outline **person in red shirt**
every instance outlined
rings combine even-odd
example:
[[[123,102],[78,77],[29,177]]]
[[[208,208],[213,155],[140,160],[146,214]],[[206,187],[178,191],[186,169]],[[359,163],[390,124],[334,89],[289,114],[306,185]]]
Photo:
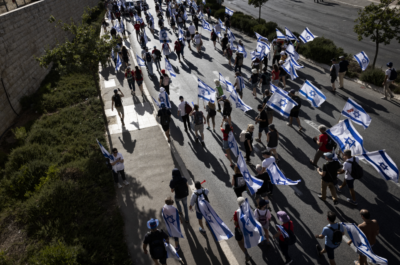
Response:
[[[142,96],[144,96],[143,88],[142,83],[143,85],[143,76],[142,72],[137,65],[136,67],[135,65],[135,72],[134,77],[138,86],[142,93]]]
[[[140,24],[137,20],[134,26],[134,27],[136,34],[137,39],[139,40],[140,32]]]
[[[228,117],[224,116],[220,127],[221,131],[223,134],[223,149],[225,150],[226,156],[230,162],[230,166],[233,167],[234,165],[234,164],[231,158],[230,152],[229,141],[228,143],[229,132],[233,131],[233,128],[229,121]],[[225,123],[224,127],[223,128],[224,121]]]
[[[238,243],[238,244],[241,249],[245,254],[245,260],[247,263],[250,259],[250,256],[247,251],[247,250],[244,245],[244,238],[242,233],[240,229],[239,222],[238,212],[240,208],[237,210],[236,210],[233,216],[234,223],[235,227],[235,238]],[[239,207],[246,200],[242,197],[238,197],[237,200]]]
[[[277,86],[279,85],[279,69],[277,65],[275,63],[273,66],[273,69],[271,73],[271,79],[273,84]]]
[[[280,231],[278,227],[278,231],[274,236],[274,238],[280,237],[279,238],[278,242],[282,252],[286,259],[286,262],[283,264],[289,264],[293,262],[293,261],[289,255],[288,252],[289,245],[286,243],[281,231]],[[277,214],[278,219],[283,223],[282,226],[285,230],[286,232],[290,230],[290,231],[294,232],[293,222],[291,221],[289,216],[286,212],[282,211],[278,211]]]
[[[174,50],[176,53],[178,57],[179,62],[181,63],[180,57],[181,53],[181,45],[179,41],[180,40],[176,40],[174,44]]]
[[[326,145],[327,145],[329,139],[327,134],[326,133],[326,128],[324,125],[320,125],[318,128],[321,133],[318,138],[318,140],[316,136],[312,139],[318,144],[319,148],[318,148],[313,160],[310,160],[311,163],[315,166],[317,166],[319,160],[323,155],[325,153],[332,152],[332,148],[330,149],[328,149]]]
[[[132,71],[130,67],[127,67],[126,71],[125,72],[125,78],[127,79],[129,87],[131,90],[131,94],[134,95],[135,95],[135,76],[134,78],[135,74],[134,71]]]

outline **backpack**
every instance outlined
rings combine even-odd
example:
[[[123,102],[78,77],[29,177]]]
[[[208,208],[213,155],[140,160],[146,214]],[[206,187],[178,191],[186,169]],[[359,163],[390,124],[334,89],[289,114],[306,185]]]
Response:
[[[163,125],[169,125],[170,121],[170,116],[168,115],[168,111],[165,109],[161,109],[161,114],[160,123]]]
[[[290,230],[290,226],[291,224],[289,221],[289,226],[286,232],[288,233],[289,237],[285,238],[284,239],[285,243],[288,245],[292,245],[296,243],[297,239],[292,230]]]
[[[243,65],[243,54],[239,53],[237,57],[238,58],[237,63],[239,66]]]
[[[265,225],[267,224],[267,216],[268,210],[266,210],[265,215],[260,215],[260,213],[258,209],[257,208],[257,212],[259,216],[259,220],[258,220],[260,224],[264,226]]]
[[[389,78],[388,79],[392,81],[396,80],[397,78],[397,71],[393,68],[392,67]]]
[[[333,231],[333,235],[332,240],[331,240],[333,244],[338,246],[340,245],[342,241],[342,237],[343,235],[341,231],[340,230],[340,224],[338,224],[338,228],[336,229],[333,228],[329,226],[328,228],[332,230]]]
[[[152,58],[149,52],[147,52],[145,56],[146,56],[146,60],[147,62],[151,62]]]
[[[354,157],[352,162],[351,160],[352,167],[352,171],[351,174],[352,178],[357,179],[361,179],[363,176],[363,169],[355,160],[355,158]]]
[[[186,182],[184,183],[180,183],[176,186],[174,190],[175,190],[175,197],[178,198],[184,198],[188,196],[189,192],[188,188],[186,184]]]
[[[195,192],[196,196],[197,196],[196,201],[197,209],[199,209],[198,201],[198,197],[201,195],[203,195],[205,200],[208,202],[210,202],[207,195],[206,196],[205,191],[202,187],[202,192],[200,193]]]
[[[164,243],[162,239],[159,239],[155,240],[150,243],[150,247],[151,257],[154,259],[161,259],[165,257],[166,255],[165,247]],[[152,233],[150,232],[149,232],[147,233]]]
[[[242,130],[241,134],[240,132],[240,137],[239,138],[240,142],[245,142],[246,138],[247,131],[246,130]]]
[[[163,76],[163,86],[168,86],[169,84],[169,77],[167,76]]]
[[[158,50],[154,50],[154,52],[158,61],[159,60],[161,59],[161,52]]]
[[[122,105],[122,100],[119,94],[115,94],[113,97],[114,99],[115,107],[121,107]]]
[[[194,121],[195,125],[199,125],[203,124],[203,113],[200,111],[196,111],[195,114]]]
[[[329,150],[333,150],[336,149],[337,145],[335,141],[333,141],[333,140],[327,133],[326,135],[328,136],[328,140],[325,146],[325,148]]]
[[[190,31],[188,30],[186,30],[186,37],[191,37]]]
[[[192,112],[192,108],[186,101],[185,103],[185,113],[188,114]]]

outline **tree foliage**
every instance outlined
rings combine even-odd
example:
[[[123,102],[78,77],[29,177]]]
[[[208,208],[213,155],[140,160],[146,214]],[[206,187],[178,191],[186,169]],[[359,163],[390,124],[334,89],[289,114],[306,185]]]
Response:
[[[261,8],[264,4],[268,2],[268,0],[248,0],[248,4],[251,5],[252,5],[256,8],[259,8],[259,21],[261,18]]]

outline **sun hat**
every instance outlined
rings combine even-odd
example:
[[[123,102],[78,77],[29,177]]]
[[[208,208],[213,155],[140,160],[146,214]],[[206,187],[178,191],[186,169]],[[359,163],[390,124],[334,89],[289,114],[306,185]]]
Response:
[[[256,69],[252,69],[252,73],[255,73],[253,74],[257,73],[257,70]]]
[[[159,225],[159,220],[157,219],[152,219],[154,218],[150,219],[147,223],[147,227],[150,229],[156,229]]]
[[[242,203],[245,202],[245,198],[241,197],[238,197],[237,200],[238,205],[241,206]]]
[[[285,211],[278,211],[277,214],[278,219],[282,222],[285,223],[289,221],[290,221],[290,217],[288,215]]]

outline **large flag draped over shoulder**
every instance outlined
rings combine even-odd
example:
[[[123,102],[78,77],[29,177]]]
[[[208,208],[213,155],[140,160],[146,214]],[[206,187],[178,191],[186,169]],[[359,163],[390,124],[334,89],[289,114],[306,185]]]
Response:
[[[225,7],[225,14],[226,14],[230,16],[232,16],[234,12],[235,11],[228,9],[230,8]]]
[[[228,141],[229,147],[234,155],[237,157],[238,157],[240,152],[238,146],[238,145],[235,139],[233,132],[231,132],[233,131],[229,132],[228,137]]]
[[[178,39],[181,41],[183,41],[184,37],[184,32],[182,28],[180,27],[179,26],[178,33]]]
[[[248,202],[248,200],[246,197],[245,201],[240,206],[236,213],[238,218],[240,229],[243,235],[245,248],[251,248],[256,246],[260,243],[265,240],[265,234],[262,225],[255,219],[254,214]]]
[[[296,70],[291,60],[285,60],[287,61],[283,64],[282,68],[290,75],[291,79],[292,80],[293,80],[299,77],[297,74]]]
[[[381,150],[377,151],[365,153],[364,152],[363,156],[380,174],[385,180],[392,180],[397,183],[398,183],[399,175],[399,171],[396,165],[392,159],[386,154],[385,150]]]
[[[251,54],[251,60],[254,61],[258,58],[259,59],[261,60],[262,59],[261,57],[261,53],[260,53],[255,50],[256,51],[252,51]]]
[[[202,22],[203,28],[203,29],[211,32],[212,30],[212,29],[209,23],[203,18]]]
[[[345,149],[349,149],[352,151],[352,155],[360,155],[366,152],[363,146],[363,139],[361,135],[357,132],[352,124],[349,119],[345,119],[344,121],[340,122],[331,128],[326,131],[326,132],[338,145],[343,152]]]
[[[274,161],[266,170],[270,177],[271,181],[272,184],[279,185],[297,185],[302,180],[298,180],[294,181],[287,178],[284,175],[278,167]]]
[[[122,66],[122,62],[120,57],[118,52],[117,54],[117,59],[115,71],[119,71],[120,67]]]
[[[290,40],[296,40],[298,41],[297,37],[286,27],[285,28],[286,37]]]
[[[163,29],[164,30],[160,30],[159,35],[159,37],[160,43],[164,43],[164,41],[167,41],[167,43],[170,43],[171,41],[168,35],[168,34],[167,30]]]
[[[176,78],[176,74],[172,66],[168,60],[167,59],[166,57],[165,60],[165,67],[167,71],[168,71],[172,78]]]
[[[237,92],[232,89],[230,96],[234,101],[235,103],[236,108],[238,108],[245,112],[250,110],[253,109],[242,101],[237,93]]]
[[[350,223],[346,223],[342,222],[343,227],[345,228],[353,243],[353,244],[357,249],[360,252],[371,260],[373,264],[388,264],[388,261],[384,258],[380,257],[373,253],[372,248],[365,235],[357,226],[356,224]]]
[[[144,60],[138,55],[136,55],[137,59],[137,61],[138,65],[142,67],[146,66]]]
[[[360,105],[350,98],[348,98],[348,100],[345,105],[341,113],[344,116],[350,119],[354,122],[364,127],[364,129],[368,128],[371,122],[371,118],[366,112]]]
[[[317,36],[314,36],[308,28],[306,27],[304,31],[303,31],[299,37],[304,43],[310,42],[314,40]]]
[[[198,197],[198,206],[201,213],[207,222],[211,231],[215,238],[218,242],[222,240],[227,240],[233,236],[232,232],[229,229],[219,216],[216,213],[209,203],[204,199],[203,195],[199,196]]]
[[[288,92],[276,86],[272,83],[270,83],[270,91],[273,93],[277,92],[275,91],[278,90],[282,93],[286,95],[288,95]]]
[[[198,97],[206,101],[213,103],[215,102],[216,91],[212,88],[199,79],[198,80]]]
[[[177,260],[182,261],[182,260],[179,255],[176,251],[176,250],[172,245],[165,241],[165,238],[164,241],[165,248],[167,252],[167,258],[173,258]]]
[[[237,165],[241,172],[248,188],[252,196],[253,195],[254,195],[262,185],[263,184],[263,180],[258,179],[254,177],[250,174],[244,159],[241,152],[239,152],[238,160],[237,161]]]
[[[363,52],[357,53],[359,54],[354,55],[355,60],[356,59],[360,66],[363,72],[364,71],[367,69],[367,68],[369,64],[369,60],[370,61],[368,57],[365,52],[361,51]]]
[[[239,44],[238,44],[237,48],[238,52],[243,54],[244,58],[248,57],[247,56],[247,53],[244,46]]]
[[[286,40],[287,39],[285,35],[278,29],[276,29],[277,40],[278,39]]]
[[[152,96],[153,100],[157,106],[159,109],[160,107],[160,105],[158,101],[153,97]]]
[[[165,222],[168,232],[169,236],[172,237],[183,238],[183,236],[181,232],[180,221],[179,213],[177,209],[171,205],[165,205],[162,209],[162,216]]]
[[[171,105],[170,101],[169,96],[166,92],[165,90],[159,93],[159,97],[161,104],[163,101],[168,109],[172,108],[171,107]]]
[[[229,40],[235,41],[236,39],[234,35],[228,27],[227,32]],[[233,44],[231,43],[231,50],[233,47],[232,48]]]
[[[319,107],[326,99],[325,95],[317,88],[313,85],[312,85],[310,81],[306,80],[299,92],[302,95],[309,101],[313,104],[314,107]]]
[[[299,104],[297,104],[297,103],[286,94],[284,93],[279,89],[280,90],[275,90],[274,94],[271,97],[267,102],[266,105],[273,109],[279,113],[283,116],[287,118],[289,117],[291,109]]]

